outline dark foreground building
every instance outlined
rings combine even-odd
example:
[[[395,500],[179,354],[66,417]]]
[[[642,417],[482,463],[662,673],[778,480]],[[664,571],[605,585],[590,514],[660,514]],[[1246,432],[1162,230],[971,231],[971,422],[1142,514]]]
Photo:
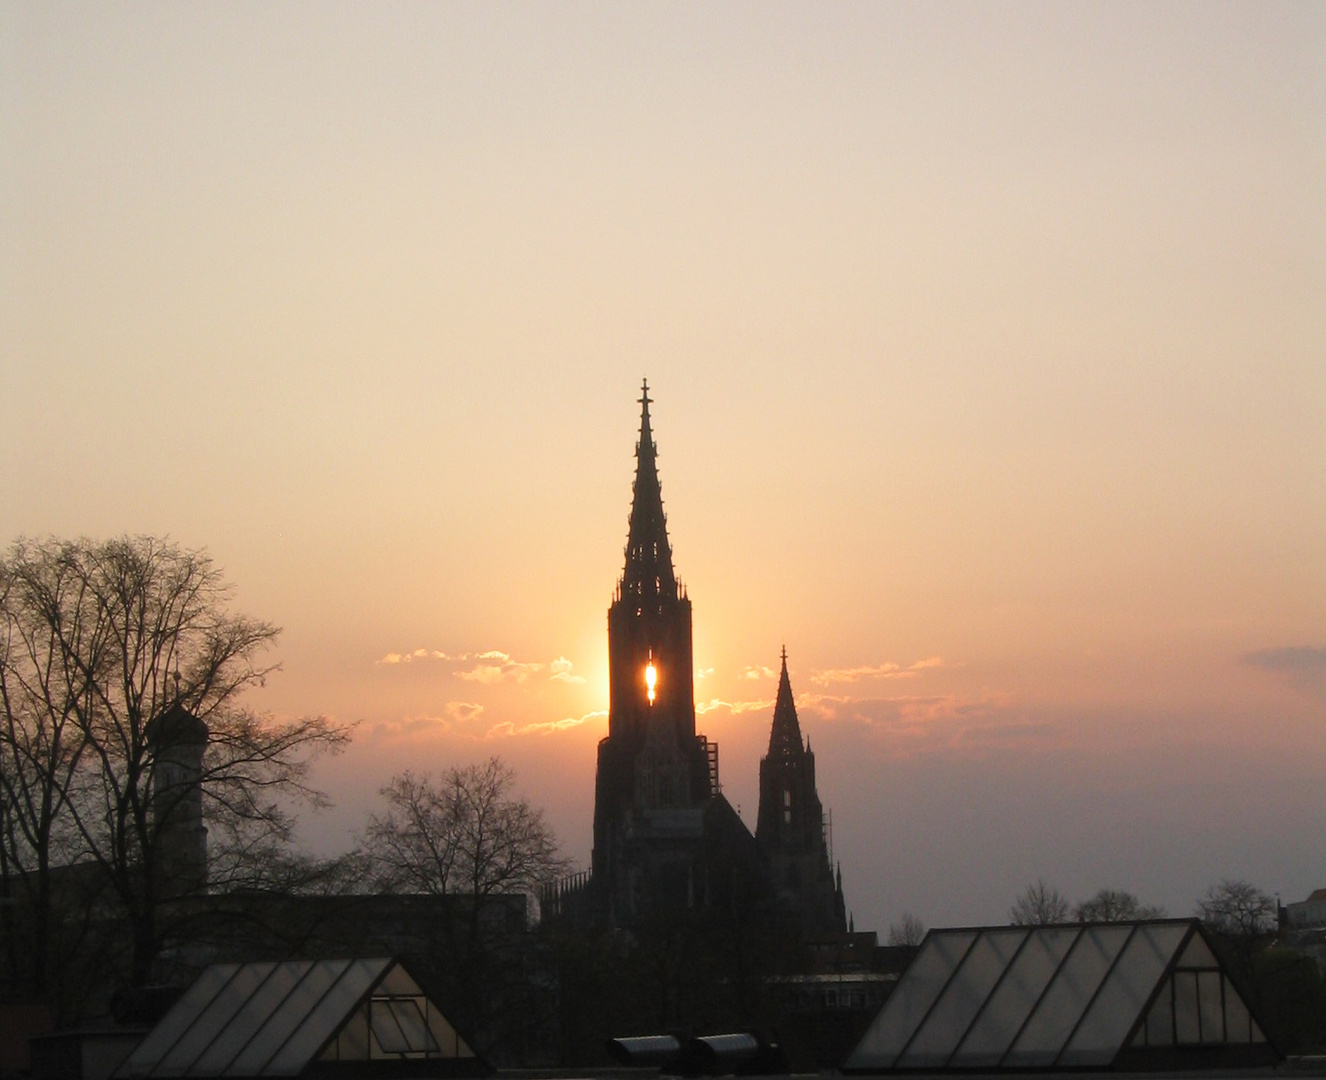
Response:
[[[1280,1058],[1257,1015],[1219,959],[1197,919],[1024,927],[1014,926],[932,930],[846,1062],[848,1073],[942,1071],[955,1073],[1101,1070],[1243,1069],[1273,1064]]]
[[[598,747],[592,875],[572,896],[550,898],[552,909],[589,908],[597,922],[628,927],[664,913],[708,908],[765,907],[791,917],[805,933],[843,932],[846,924],[840,872],[835,882],[810,748],[802,741],[784,655],[768,754],[761,763],[761,791],[757,833],[753,836],[720,791],[717,745],[695,730],[691,600],[675,575],[660,488],[646,382],[643,389],[641,423],[624,570],[608,612],[610,688],[609,731]]]
[[[414,1077],[477,1077],[492,1071],[399,961],[389,958],[371,958],[213,965],[207,968],[115,1071],[115,1080],[174,1078],[352,1077],[356,1080]]]

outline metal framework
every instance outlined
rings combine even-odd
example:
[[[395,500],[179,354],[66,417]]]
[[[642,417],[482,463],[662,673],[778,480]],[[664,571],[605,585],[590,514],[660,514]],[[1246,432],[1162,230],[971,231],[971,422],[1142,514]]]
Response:
[[[1259,1022],[1219,964],[1196,920],[1150,920],[1134,922],[1030,927],[989,927],[933,931],[846,1063],[849,1071],[942,1071],[1111,1068],[1124,1057],[1164,1057],[1173,1064],[1194,1048],[1203,1052],[1203,1064],[1227,1051],[1232,1059],[1275,1055]]]
[[[406,1063],[459,1066],[444,1071],[480,1075],[487,1067],[398,962],[390,958],[356,960],[295,961],[209,966],[113,1075],[117,1079],[297,1076],[351,1066],[357,1075],[372,1076],[376,1069]]]

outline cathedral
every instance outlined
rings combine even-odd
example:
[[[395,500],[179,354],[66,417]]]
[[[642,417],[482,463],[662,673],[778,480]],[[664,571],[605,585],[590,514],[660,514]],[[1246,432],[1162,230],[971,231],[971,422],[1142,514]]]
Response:
[[[642,412],[624,570],[608,611],[610,699],[608,733],[598,745],[592,866],[586,887],[599,921],[627,927],[678,911],[709,908],[776,913],[793,921],[804,934],[842,933],[846,922],[840,870],[835,880],[815,778],[814,754],[800,732],[784,651],[767,755],[761,760],[758,823],[754,836],[720,791],[718,745],[697,732],[693,677],[691,601],[674,571],[658,475],[646,381],[640,401]]]

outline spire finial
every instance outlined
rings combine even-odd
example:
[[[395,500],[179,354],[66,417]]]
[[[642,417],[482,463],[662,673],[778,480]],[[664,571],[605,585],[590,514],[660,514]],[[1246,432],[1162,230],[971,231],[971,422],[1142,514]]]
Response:
[[[787,651],[784,643],[781,650],[781,654],[782,664],[784,668],[786,667],[787,655]]]

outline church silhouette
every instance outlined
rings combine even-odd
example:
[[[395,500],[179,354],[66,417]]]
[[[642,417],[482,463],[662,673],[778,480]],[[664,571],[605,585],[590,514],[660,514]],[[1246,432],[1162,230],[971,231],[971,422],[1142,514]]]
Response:
[[[760,764],[760,798],[756,832],[753,836],[720,790],[718,745],[696,731],[691,601],[674,570],[658,474],[647,380],[642,386],[640,430],[624,569],[608,612],[610,698],[608,734],[598,743],[592,869],[545,899],[546,913],[575,912],[578,920],[629,928],[680,912],[705,909],[781,916],[806,935],[843,933],[846,923],[840,869],[835,880],[821,802],[816,789],[814,755],[801,735],[784,650],[768,751]]]

